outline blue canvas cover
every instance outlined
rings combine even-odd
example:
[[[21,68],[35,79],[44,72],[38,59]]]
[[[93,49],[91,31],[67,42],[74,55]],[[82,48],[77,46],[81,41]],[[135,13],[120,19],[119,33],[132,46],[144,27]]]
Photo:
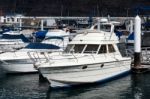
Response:
[[[124,34],[122,32],[115,30],[116,37],[117,35],[120,40],[120,37]]]
[[[0,31],[0,34],[4,34],[3,33],[11,31],[10,29],[5,29],[2,31]]]
[[[23,34],[13,35],[7,34],[3,34],[2,37],[2,39],[20,39],[24,42],[30,42]]]
[[[42,39],[43,37],[44,39],[48,31],[39,31],[35,33],[35,37],[37,38],[41,38]]]
[[[25,48],[30,49],[59,49],[61,48],[57,46],[52,44],[38,43],[30,43],[30,44],[25,47]]]
[[[134,40],[134,32],[133,32],[128,36],[127,40]]]

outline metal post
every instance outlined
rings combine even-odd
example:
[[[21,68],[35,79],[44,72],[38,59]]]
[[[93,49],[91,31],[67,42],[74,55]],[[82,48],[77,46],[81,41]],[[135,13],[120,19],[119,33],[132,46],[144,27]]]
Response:
[[[134,21],[130,20],[130,34],[134,33],[133,32],[133,22]]]
[[[41,31],[43,31],[44,30],[43,25],[44,21],[43,23],[43,20],[41,20]]]
[[[98,24],[97,28],[100,32],[100,18],[98,18],[98,22],[97,26]]]
[[[141,65],[141,18],[138,16],[136,16],[135,19],[134,32],[135,33],[134,38],[135,38],[134,43],[134,68],[139,68]]]
[[[19,29],[21,32],[22,26],[22,18],[20,16],[19,23]]]

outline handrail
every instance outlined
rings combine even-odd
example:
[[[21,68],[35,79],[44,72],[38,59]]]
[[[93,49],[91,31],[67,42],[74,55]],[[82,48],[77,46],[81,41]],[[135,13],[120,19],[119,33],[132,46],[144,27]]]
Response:
[[[141,50],[141,62],[150,62],[150,47],[142,47]],[[126,55],[132,57],[130,58],[134,58],[133,53],[134,55],[134,49],[126,49],[126,54],[125,52]]]
[[[32,57],[30,53],[31,52],[27,52],[27,54],[31,60],[35,63],[36,59],[35,61],[35,58]]]
[[[129,58],[129,56],[133,58],[134,51],[132,50],[134,49],[125,49],[125,56],[128,56]]]
[[[40,63],[44,62],[48,62],[50,59],[49,55],[47,58],[46,53],[47,52],[43,52],[43,54],[39,54],[41,55],[38,54],[42,52],[33,51],[29,51],[31,52],[27,52],[27,53],[30,58],[34,63],[39,62]],[[48,55],[48,54],[47,53],[47,55]],[[44,61],[44,59],[45,59],[45,60]]]
[[[0,59],[1,62],[5,64],[10,64],[5,61]]]
[[[95,51],[92,51],[91,55],[94,60],[95,60],[95,58],[93,54]],[[97,52],[97,51],[96,50],[96,52]]]
[[[78,63],[78,60],[76,56],[72,53],[71,53],[77,61]]]

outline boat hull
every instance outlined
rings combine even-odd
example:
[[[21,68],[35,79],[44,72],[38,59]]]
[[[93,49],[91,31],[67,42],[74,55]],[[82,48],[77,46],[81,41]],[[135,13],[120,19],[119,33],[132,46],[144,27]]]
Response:
[[[0,44],[0,50],[3,52],[15,51],[16,49],[20,49],[25,47],[28,43],[23,43],[21,44]]]
[[[67,87],[70,86],[85,84],[89,84],[93,83],[102,82],[107,80],[112,79],[121,75],[126,74],[129,72],[131,68],[130,67],[131,60],[126,60],[122,61],[118,61],[102,63],[88,64],[80,65],[76,66],[58,67],[59,68],[54,67],[44,68],[39,68],[39,70],[44,77],[50,82],[50,86],[53,88]]]
[[[30,59],[23,59],[21,60],[12,60],[14,61],[10,60],[9,60],[1,62],[1,66],[5,71],[7,73],[28,73],[39,72],[34,68],[33,63]]]

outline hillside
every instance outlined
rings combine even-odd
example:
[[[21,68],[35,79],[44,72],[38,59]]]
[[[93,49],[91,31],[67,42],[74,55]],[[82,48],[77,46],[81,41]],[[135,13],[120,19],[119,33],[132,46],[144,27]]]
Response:
[[[28,16],[107,16],[108,14],[112,16],[132,16],[136,13],[134,13],[134,8],[138,6],[150,6],[150,4],[149,0],[0,0],[0,13],[1,15],[13,13],[22,13]]]

